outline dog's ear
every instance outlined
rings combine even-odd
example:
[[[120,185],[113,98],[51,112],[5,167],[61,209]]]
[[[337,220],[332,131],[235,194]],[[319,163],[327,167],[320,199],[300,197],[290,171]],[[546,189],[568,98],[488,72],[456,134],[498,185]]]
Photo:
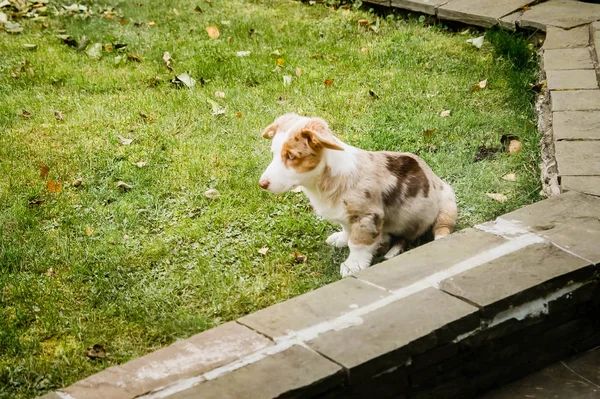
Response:
[[[278,125],[275,123],[274,123],[270,125],[262,132],[262,137],[266,139],[272,140],[277,131]]]
[[[325,138],[319,133],[305,127],[301,132],[302,137],[303,137],[307,140],[310,147],[316,150],[322,147],[323,148],[334,150],[344,151],[343,147],[342,147],[336,143]]]

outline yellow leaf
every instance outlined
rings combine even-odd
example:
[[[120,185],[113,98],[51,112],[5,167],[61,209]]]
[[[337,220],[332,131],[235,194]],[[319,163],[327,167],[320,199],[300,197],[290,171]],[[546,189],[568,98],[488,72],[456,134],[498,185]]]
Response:
[[[277,61],[277,66],[283,66],[285,62],[286,61],[282,58],[278,58]]]
[[[62,190],[62,185],[52,180],[49,180],[46,185],[47,190],[52,193],[60,193]]]
[[[326,79],[324,82],[325,85],[329,87],[333,85],[333,79]]]
[[[298,67],[297,67],[295,71],[297,77],[300,77],[302,74],[302,69]]]
[[[206,29],[207,32],[210,38],[210,39],[214,40],[219,38],[220,37],[220,33],[217,27],[215,26],[207,26]]]
[[[503,203],[507,201],[508,199],[508,197],[506,195],[497,193],[486,193],[487,196],[492,199],[499,202]]]
[[[90,226],[86,226],[85,229],[85,234],[90,237],[93,235],[94,231]]]

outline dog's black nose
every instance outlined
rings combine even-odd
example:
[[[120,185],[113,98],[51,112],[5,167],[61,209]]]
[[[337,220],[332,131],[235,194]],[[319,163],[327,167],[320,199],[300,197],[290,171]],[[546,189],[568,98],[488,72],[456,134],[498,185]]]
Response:
[[[263,179],[258,182],[259,186],[264,189],[267,189],[270,183],[268,180],[264,179]]]

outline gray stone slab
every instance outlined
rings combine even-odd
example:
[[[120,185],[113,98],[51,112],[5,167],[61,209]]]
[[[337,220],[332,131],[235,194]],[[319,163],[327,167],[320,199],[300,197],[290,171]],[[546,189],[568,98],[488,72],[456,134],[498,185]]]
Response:
[[[449,2],[451,0],[392,0],[391,5],[395,7],[409,10],[428,14],[435,15],[439,7]]]
[[[119,366],[111,367],[80,381],[62,390],[75,398],[98,399],[110,398],[115,399],[130,399],[177,380],[199,375],[261,349],[273,345],[272,341],[240,324],[231,322],[204,332]]]
[[[548,399],[554,398],[575,399],[595,399],[600,397],[600,390],[597,386],[600,382],[588,377],[595,374],[596,378],[600,372],[600,348],[558,363],[553,364],[518,381],[514,382],[483,395],[479,399],[518,399],[525,398]],[[584,368],[574,369],[571,364],[586,364]]]
[[[519,21],[520,27],[528,27],[545,30],[547,26],[552,26],[564,28],[571,28],[595,21],[600,19],[600,5],[583,2],[575,2],[572,0],[550,0],[536,5],[535,5],[525,12]]]
[[[376,4],[386,6],[390,6],[391,0],[366,0],[363,2],[367,3]]]
[[[362,316],[359,320],[350,320],[346,328],[324,333],[308,343],[309,346],[348,369],[353,383],[373,376],[405,362],[412,354],[421,353],[447,343],[459,335],[480,326],[476,308],[460,300],[433,288],[427,288],[419,292],[396,301]]]
[[[574,191],[593,195],[600,196],[600,176],[563,176],[561,179],[561,186],[564,191]]]
[[[389,295],[388,292],[353,278],[348,278],[323,287],[311,292],[259,311],[242,318],[238,321],[253,329],[273,338],[281,337],[295,331],[301,330],[340,316],[358,307],[363,306]]]
[[[302,398],[317,397],[322,394],[343,385],[346,379],[345,373],[341,367],[312,351],[300,346],[293,346],[287,350],[269,356],[211,380],[205,381],[186,390],[167,396],[168,399],[223,399],[246,398],[258,399],[287,398]]]
[[[557,49],[545,50],[543,56],[544,68],[546,71],[550,70],[585,69],[593,69],[593,64],[590,50],[587,48],[573,48],[569,49]]]
[[[542,47],[546,50],[554,49],[575,48],[587,47],[590,42],[590,33],[588,25],[578,27],[567,30],[555,27],[549,26],[546,31],[546,38]]]
[[[553,122],[552,120],[554,140],[600,140],[600,111],[568,111],[566,112],[553,112]]]
[[[551,92],[552,111],[555,111],[600,110],[600,90],[574,90],[572,91],[555,91]]]
[[[512,13],[532,2],[532,0],[480,0],[476,1],[468,0],[453,0],[438,9],[438,17],[442,19],[456,20],[464,23],[476,25],[488,28],[498,24],[499,19]]]
[[[383,263],[373,266],[355,275],[358,279],[367,281],[390,290],[397,290],[415,283],[433,274],[447,269],[461,262],[506,242],[503,238],[471,228],[456,232],[442,239],[418,247]]]
[[[598,87],[596,76],[596,72],[593,70],[546,70],[547,80],[547,87],[551,90],[594,89]]]
[[[600,210],[600,198],[575,192],[569,192],[525,207],[505,215],[502,218],[519,224],[531,231],[564,248],[577,255],[595,262],[600,263]]]
[[[522,11],[518,11],[518,12],[513,13],[499,19],[498,22],[501,28],[508,30],[514,31],[516,30],[517,22],[521,16],[523,12]]]
[[[555,156],[557,161],[559,174],[561,176],[569,175],[586,176],[596,176],[600,175],[600,141],[560,141],[555,143]]]
[[[481,315],[486,318],[492,318],[500,312],[514,306],[517,306],[550,293],[566,285],[571,281],[585,281],[593,276],[596,267],[589,262],[570,254],[549,243],[541,243],[531,245],[440,282],[440,289],[453,295],[467,300],[481,307]]]
[[[64,399],[56,393],[55,392],[51,392],[41,396],[37,397],[37,399]]]

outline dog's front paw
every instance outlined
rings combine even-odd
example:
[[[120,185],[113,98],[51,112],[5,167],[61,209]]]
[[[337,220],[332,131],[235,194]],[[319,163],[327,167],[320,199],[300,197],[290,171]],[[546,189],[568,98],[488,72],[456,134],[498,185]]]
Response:
[[[346,277],[354,274],[364,269],[368,268],[370,264],[368,263],[361,262],[354,260],[347,259],[345,262],[340,265],[340,271],[341,277]]]
[[[348,246],[348,235],[346,232],[342,231],[342,232],[333,233],[326,239],[326,243],[335,247],[344,247]]]

